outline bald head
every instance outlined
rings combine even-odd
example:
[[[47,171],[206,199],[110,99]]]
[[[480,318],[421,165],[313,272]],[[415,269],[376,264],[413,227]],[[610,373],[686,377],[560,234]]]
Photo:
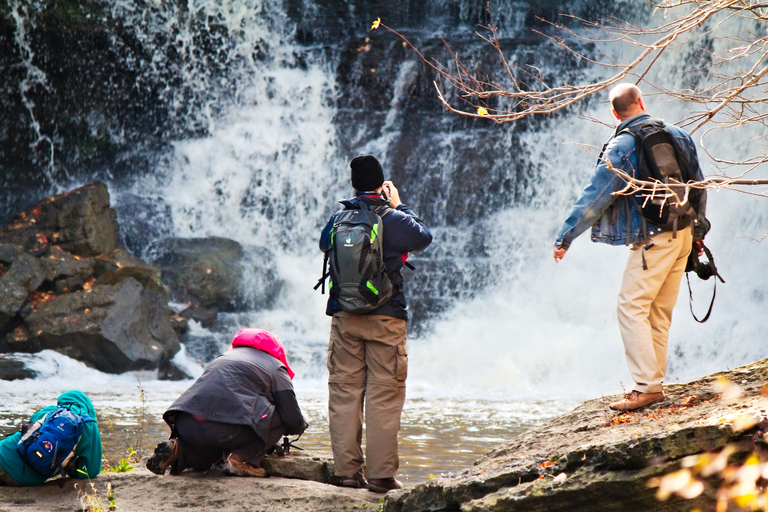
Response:
[[[614,114],[619,120],[623,121],[631,117],[640,113],[645,112],[645,107],[641,92],[637,86],[627,83],[623,83],[614,87],[611,91],[609,97],[613,110]]]

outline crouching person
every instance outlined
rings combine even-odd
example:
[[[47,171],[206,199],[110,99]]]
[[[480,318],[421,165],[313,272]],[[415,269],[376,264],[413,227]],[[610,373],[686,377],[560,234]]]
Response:
[[[34,413],[21,431],[13,434],[0,441],[0,486],[40,486],[48,479],[58,474],[81,479],[93,479],[101,472],[102,450],[101,438],[96,421],[96,414],[91,400],[81,391],[67,391],[58,397],[56,405],[48,406]]]
[[[157,445],[154,454],[147,462],[147,469],[162,476],[170,466],[172,475],[178,475],[187,468],[203,472],[221,460],[225,461],[224,471],[227,475],[265,477],[267,472],[259,466],[266,450],[274,446],[284,434],[297,435],[303,433],[308,424],[297,402],[292,383],[293,373],[287,363],[283,345],[275,335],[263,329],[242,329],[233,339],[232,348],[213,361],[195,383],[178,398],[162,416],[171,428],[171,438]]]

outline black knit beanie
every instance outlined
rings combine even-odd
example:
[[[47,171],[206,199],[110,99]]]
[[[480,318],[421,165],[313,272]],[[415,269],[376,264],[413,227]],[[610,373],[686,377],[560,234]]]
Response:
[[[351,174],[351,181],[354,189],[361,192],[366,191],[373,191],[382,186],[384,179],[383,171],[381,166],[377,159],[371,155],[361,155],[356,157],[350,162]]]

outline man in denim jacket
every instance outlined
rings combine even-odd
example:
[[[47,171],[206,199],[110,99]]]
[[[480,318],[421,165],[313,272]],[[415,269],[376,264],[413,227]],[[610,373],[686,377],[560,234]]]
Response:
[[[637,166],[634,137],[629,133],[619,133],[626,127],[649,119],[640,90],[635,85],[624,83],[612,88],[610,95],[613,115],[622,122],[607,145],[590,181],[577,201],[555,240],[554,257],[556,263],[562,259],[573,240],[591,226],[591,241],[619,245],[631,245],[618,298],[618,319],[629,370],[635,383],[634,389],[621,400],[610,405],[615,410],[634,410],[663,399],[662,385],[666,371],[668,335],[673,310],[678,294],[681,279],[694,241],[701,241],[709,228],[705,216],[706,193],[702,193],[700,204],[695,205],[698,217],[692,225],[676,231],[668,231],[647,222],[646,233],[639,205],[643,199],[625,195],[612,195],[626,187],[626,182],[609,168],[606,162],[634,177]],[[694,143],[688,134],[674,125],[665,124],[689,159],[697,180],[703,180]]]

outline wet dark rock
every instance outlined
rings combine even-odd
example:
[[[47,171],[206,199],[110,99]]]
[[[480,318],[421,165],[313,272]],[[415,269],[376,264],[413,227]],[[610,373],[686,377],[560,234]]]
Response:
[[[28,352],[52,348],[70,357],[87,363],[101,371],[112,373],[120,373],[131,370],[156,368],[164,356],[176,353],[179,349],[178,340],[171,326],[162,296],[144,286],[131,276],[113,284],[98,285],[89,290],[62,295],[50,301],[42,303],[26,317],[25,322],[29,330]]]
[[[37,373],[25,367],[25,363],[17,358],[8,355],[0,354],[0,380],[5,381],[28,379],[32,379],[36,377]]]
[[[188,319],[176,313],[170,312],[169,317],[170,322],[172,327],[174,331],[178,335],[183,335],[189,330]]]
[[[93,275],[94,269],[94,263],[93,259],[79,257],[67,252],[58,246],[51,246],[41,258],[45,267],[46,279],[52,281],[63,276],[88,276]]]
[[[44,272],[42,266],[37,259],[27,254],[22,254],[11,264],[9,269],[0,277],[0,331],[6,327],[22,307],[31,292],[35,291],[42,283],[44,279]]]
[[[9,243],[0,243],[0,262],[4,264],[9,264],[16,260],[20,256],[25,253],[24,252],[23,248],[17,245]]]
[[[205,330],[203,333],[187,334],[181,340],[185,348],[188,357],[202,364],[206,364],[212,361],[228,348],[227,342],[229,341],[229,337],[225,337],[220,335],[208,334]]]
[[[203,327],[210,327],[216,321],[218,314],[218,310],[214,308],[192,307],[188,307],[180,312],[179,316],[187,320],[193,320],[199,323]]]
[[[87,257],[111,253],[117,244],[119,229],[117,224],[115,211],[109,207],[109,194],[106,186],[102,183],[94,183],[61,195],[50,197],[33,205],[15,216],[10,226],[0,230],[0,243],[11,243],[22,246],[26,252],[36,255],[42,255],[51,246],[58,246],[63,250],[77,256]]]
[[[238,311],[248,309],[260,309],[271,303],[282,285],[274,272],[274,257],[264,248],[250,248],[246,251],[239,243],[225,238],[211,237],[189,239],[179,238],[169,239],[159,243],[152,251],[158,256],[152,261],[162,268],[162,279],[168,286],[175,301],[192,304],[189,317],[212,323],[208,317],[211,311]],[[254,281],[245,283],[246,267],[253,268]]]
[[[185,372],[179,368],[174,364],[170,353],[166,352],[162,356],[157,366],[158,376],[158,380],[163,380],[176,381],[190,379],[191,377]]]
[[[384,512],[461,510],[467,512],[523,511],[528,512],[588,510],[592,512],[609,511],[644,511],[687,512],[696,508],[714,510],[717,482],[707,482],[703,493],[694,500],[684,500],[673,497],[663,503],[656,498],[656,489],[648,486],[650,478],[665,475],[680,468],[681,459],[688,456],[721,449],[729,444],[737,447],[737,459],[754,448],[752,439],[758,427],[737,432],[730,421],[744,414],[759,418],[765,415],[765,404],[761,395],[768,369],[768,358],[747,366],[705,377],[696,382],[665,386],[665,400],[640,411],[620,414],[610,410],[607,405],[621,396],[588,400],[569,413],[554,418],[515,437],[478,460],[472,468],[457,475],[444,475],[406,490],[387,494]],[[723,399],[715,390],[715,383],[724,377],[740,386],[743,396]]]

